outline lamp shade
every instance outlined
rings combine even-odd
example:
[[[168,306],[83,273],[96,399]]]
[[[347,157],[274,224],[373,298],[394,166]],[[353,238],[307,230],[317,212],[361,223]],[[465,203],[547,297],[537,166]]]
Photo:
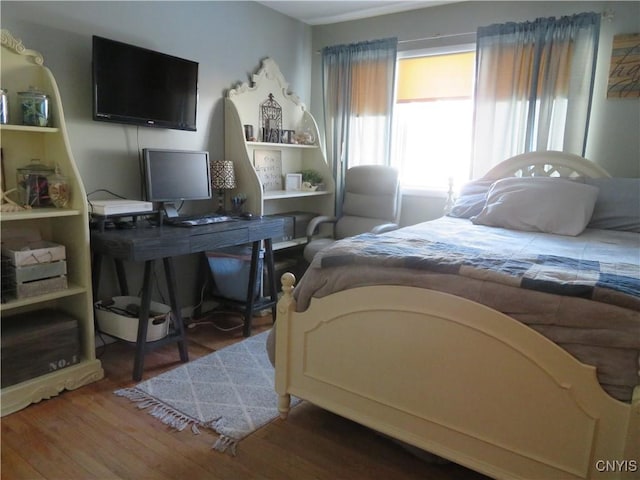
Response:
[[[236,183],[233,163],[232,161],[218,160],[210,161],[212,187],[215,189],[232,189],[236,187]]]

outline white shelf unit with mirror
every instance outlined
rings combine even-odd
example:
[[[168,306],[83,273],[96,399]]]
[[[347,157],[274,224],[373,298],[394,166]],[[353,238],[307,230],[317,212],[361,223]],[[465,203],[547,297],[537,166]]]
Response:
[[[333,215],[335,210],[334,200],[335,184],[323,149],[320,145],[318,128],[315,120],[297,96],[288,90],[289,86],[276,63],[271,58],[265,58],[257,73],[253,75],[251,85],[243,83],[228,91],[225,100],[225,160],[233,160],[237,186],[232,195],[241,193],[246,195],[245,211],[249,211],[255,215],[268,215],[292,212],[312,212],[321,215]],[[274,100],[281,108],[281,130],[294,131],[296,138],[305,133],[304,143],[275,143],[261,141],[263,124],[261,106],[268,99]],[[304,170],[315,170],[322,178],[322,186],[316,191],[286,190],[286,175],[299,173]],[[263,161],[274,161],[273,175],[268,182],[264,176],[256,170],[256,166],[264,165]],[[274,249],[281,249],[305,243],[306,237],[298,237],[289,241],[274,243]],[[251,125],[256,140],[246,139],[244,125]]]
[[[64,246],[66,259],[66,288],[35,290],[24,296],[10,294],[5,298],[6,287],[18,279],[8,276],[3,270],[3,301],[0,305],[1,322],[3,327],[2,348],[9,342],[7,331],[13,316],[20,315],[27,322],[43,322],[44,312],[54,312],[77,321],[78,355],[67,366],[62,359],[58,362],[48,362],[48,371],[1,388],[1,416],[12,413],[31,404],[56,395],[65,389],[74,389],[103,378],[104,374],[100,361],[96,359],[95,348],[88,218],[85,190],[73,158],[66,130],[59,91],[51,71],[43,65],[43,58],[38,52],[28,49],[8,31],[3,29],[1,33],[2,51],[1,75],[3,88],[8,92],[8,123],[0,126],[2,157],[2,183],[3,195],[0,225],[3,243],[17,232],[34,232],[44,241]],[[69,201],[62,209],[52,206],[14,211],[15,205],[7,202],[3,194],[17,188],[17,169],[30,163],[38,158],[45,167],[57,167],[64,176],[71,192]],[[32,85],[48,96],[51,112],[49,126],[37,126],[23,125],[23,117],[17,93],[28,89]],[[55,357],[58,346],[54,340],[31,339],[33,334],[24,335],[24,350],[29,351],[39,342],[29,362],[37,362],[39,357]],[[7,358],[3,350],[3,368],[12,366],[13,358]],[[20,205],[15,193],[8,193],[8,198]]]

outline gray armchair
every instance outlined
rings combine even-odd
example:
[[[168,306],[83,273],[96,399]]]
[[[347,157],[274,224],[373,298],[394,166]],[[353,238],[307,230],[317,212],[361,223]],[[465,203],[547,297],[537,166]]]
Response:
[[[346,171],[342,211],[342,215],[338,217],[319,216],[312,219],[307,228],[307,236],[308,242],[304,250],[304,257],[308,262],[312,261],[316,253],[339,239],[367,232],[380,233],[397,229],[399,225],[401,199],[400,195],[399,178],[397,170],[391,167],[376,165],[364,165],[350,168]],[[333,238],[322,238],[312,239],[320,224],[333,223]]]

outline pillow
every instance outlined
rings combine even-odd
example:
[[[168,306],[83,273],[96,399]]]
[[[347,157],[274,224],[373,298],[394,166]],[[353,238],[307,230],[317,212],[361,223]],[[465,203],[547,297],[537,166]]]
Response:
[[[470,219],[475,224],[493,226],[525,231],[535,231],[562,235],[577,236],[583,231],[591,218],[598,193],[598,188],[593,186],[562,179],[546,177],[515,177],[502,179],[495,182],[489,191],[486,203],[480,214]]]
[[[467,183],[462,187],[459,196],[455,199],[454,204],[448,216],[459,218],[470,218],[480,213],[485,204],[488,191],[495,180],[476,180]]]
[[[587,226],[588,228],[609,229],[636,232],[640,233],[640,178],[585,178],[584,183],[600,188],[591,220]]]

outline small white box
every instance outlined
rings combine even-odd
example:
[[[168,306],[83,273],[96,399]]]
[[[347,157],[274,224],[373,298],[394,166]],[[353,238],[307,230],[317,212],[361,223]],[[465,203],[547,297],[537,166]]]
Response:
[[[136,317],[130,317],[116,312],[121,311],[126,311],[128,306],[132,306],[139,307],[141,303],[140,297],[122,296],[118,297],[113,297],[113,304],[106,306],[100,301],[95,303],[95,312],[99,328],[103,333],[131,342],[137,342],[138,323],[139,319]],[[159,340],[167,336],[169,328],[170,320],[171,308],[166,305],[151,301],[150,306],[149,322],[147,333],[147,342]]]
[[[93,200],[89,201],[89,209],[90,213],[106,216],[111,215],[150,212],[153,210],[153,205],[151,202],[121,199],[118,200]]]

